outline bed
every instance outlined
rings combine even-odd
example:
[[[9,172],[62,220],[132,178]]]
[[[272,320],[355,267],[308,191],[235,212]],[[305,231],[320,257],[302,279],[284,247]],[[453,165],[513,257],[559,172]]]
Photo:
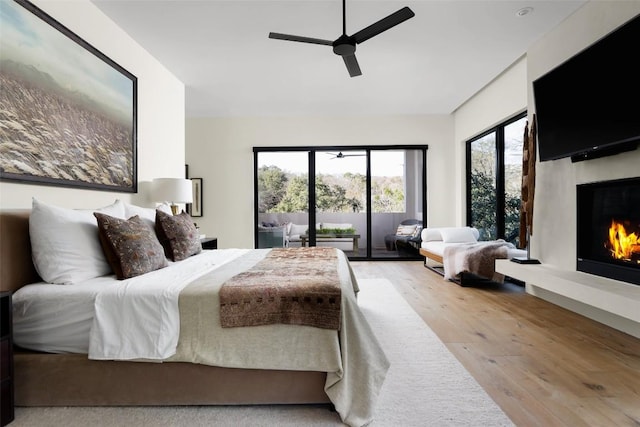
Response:
[[[504,282],[504,276],[495,271],[495,260],[526,256],[526,251],[517,248],[512,244],[503,240],[487,241],[478,241],[479,231],[472,227],[430,227],[422,230],[420,254],[425,257],[425,266],[442,275],[445,279],[453,281],[463,286],[468,286],[487,282],[500,283]]]
[[[90,278],[81,292],[74,291],[81,286],[44,284],[33,266],[29,231],[29,210],[0,211],[0,289],[14,292],[14,343],[23,345],[14,351],[15,402],[18,406],[204,405],[255,404],[331,404],[347,425],[363,425],[371,422],[376,399],[389,365],[375,337],[358,308],[355,293],[357,284],[344,254],[336,249],[342,302],[339,331],[304,325],[282,324],[226,328],[217,336],[209,322],[204,328],[193,312],[211,310],[214,317],[220,305],[202,303],[203,279],[207,275],[217,286],[260,263],[272,249],[204,251],[156,271],[117,283],[114,277]],[[124,341],[131,325],[136,324],[135,310],[105,316],[115,323],[103,329],[103,343],[94,348],[94,335],[89,336],[100,311],[92,311],[99,301],[118,300],[125,309],[130,297],[119,290],[132,287],[142,276],[161,277],[165,271],[174,278],[190,274],[194,277],[180,288],[178,302],[180,317],[178,338],[166,333],[158,333],[156,338],[163,343],[158,354],[136,353],[139,338],[131,338],[126,351],[112,346],[114,327],[127,332],[115,337]],[[52,323],[35,340],[26,333],[35,322],[32,314],[46,312],[49,306],[51,312],[67,312],[66,319],[53,316],[63,324]],[[205,344],[219,343],[216,352],[194,351],[202,331]],[[191,301],[191,320],[186,320],[183,301]],[[155,281],[136,286],[141,289],[160,285]],[[292,337],[287,345],[294,344],[287,351],[280,340]],[[39,299],[29,300],[42,289],[46,290]],[[56,309],[42,301],[59,301]],[[197,333],[185,331],[189,324]],[[171,340],[175,341],[175,352],[171,351]],[[240,348],[242,341],[250,344],[244,349]],[[303,340],[306,335],[317,342]]]

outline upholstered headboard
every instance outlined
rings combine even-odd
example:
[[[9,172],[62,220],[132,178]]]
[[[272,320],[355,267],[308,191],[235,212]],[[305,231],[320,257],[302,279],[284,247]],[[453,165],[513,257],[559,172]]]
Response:
[[[29,233],[29,216],[30,210],[24,210],[4,210],[0,211],[0,290],[5,291],[14,291],[27,284],[41,281],[32,263]]]

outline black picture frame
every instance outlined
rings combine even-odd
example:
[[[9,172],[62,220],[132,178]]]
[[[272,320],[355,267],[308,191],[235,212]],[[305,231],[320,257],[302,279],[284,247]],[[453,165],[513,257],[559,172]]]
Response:
[[[190,205],[190,210],[189,214],[193,217],[203,217],[203,178],[191,178],[193,189],[193,201]]]
[[[0,49],[0,101],[4,110],[0,116],[0,145],[3,149],[0,158],[0,180],[13,182],[133,193],[137,193],[137,78],[56,20],[26,0],[2,1],[0,20],[3,33]]]

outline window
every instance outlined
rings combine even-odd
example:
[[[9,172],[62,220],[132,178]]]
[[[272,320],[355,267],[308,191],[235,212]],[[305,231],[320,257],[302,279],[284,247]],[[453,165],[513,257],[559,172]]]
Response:
[[[418,259],[418,245],[389,245],[388,241],[403,220],[414,219],[422,223],[425,210],[426,146],[344,146],[340,147],[254,147],[255,183],[255,215],[256,247],[334,246],[344,250],[349,257],[358,259],[399,258]]]
[[[521,192],[523,140],[526,121],[526,112],[525,112],[468,141],[466,145],[467,181],[467,225],[480,229],[480,240],[504,239],[518,245]]]

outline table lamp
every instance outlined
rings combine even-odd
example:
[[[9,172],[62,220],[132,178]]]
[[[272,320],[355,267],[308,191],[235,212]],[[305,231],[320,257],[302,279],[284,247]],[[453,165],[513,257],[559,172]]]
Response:
[[[152,193],[155,201],[171,203],[170,204],[173,215],[177,215],[179,207],[178,207],[177,203],[193,203],[193,193],[191,180],[180,178],[157,178],[153,180],[152,187]]]

